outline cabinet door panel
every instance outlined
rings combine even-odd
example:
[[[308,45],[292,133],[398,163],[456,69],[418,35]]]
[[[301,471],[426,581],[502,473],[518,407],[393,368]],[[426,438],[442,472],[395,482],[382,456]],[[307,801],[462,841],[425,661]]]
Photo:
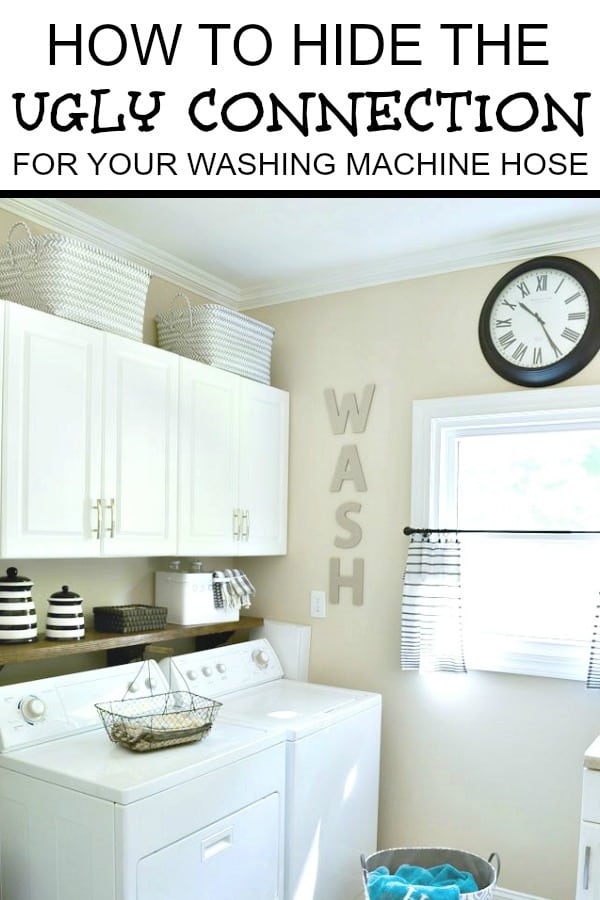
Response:
[[[98,555],[100,543],[93,530],[96,523],[91,507],[100,496],[101,363],[102,335],[82,326],[12,304],[7,303],[3,432],[4,438],[2,529],[3,556],[40,557],[64,556],[69,557]]]
[[[237,438],[238,378],[226,372],[182,358],[180,373],[179,553],[183,555],[208,554],[229,556],[234,552],[233,516],[237,495]]]
[[[577,879],[576,900],[600,900],[600,824],[583,821],[581,827],[580,836],[578,874]]]
[[[287,535],[288,432],[289,396],[286,392],[250,380],[240,379],[239,507],[248,511],[247,537],[240,539],[237,555],[259,555],[282,554],[286,553]]]
[[[104,517],[103,554],[108,555],[167,555],[176,551],[177,405],[178,361],[175,356],[147,346],[109,335],[105,339],[104,469],[103,485]]]

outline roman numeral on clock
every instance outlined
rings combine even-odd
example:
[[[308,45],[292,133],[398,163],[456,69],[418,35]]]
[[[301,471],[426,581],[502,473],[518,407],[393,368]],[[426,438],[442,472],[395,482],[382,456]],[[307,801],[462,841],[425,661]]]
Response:
[[[533,347],[533,358],[532,362],[533,366],[540,366],[543,364],[542,357],[542,347]]]
[[[519,290],[521,294],[521,298],[523,298],[530,295],[530,291],[525,281],[518,283],[516,286]]]
[[[502,334],[499,339],[499,343],[505,350],[512,344],[516,341],[516,338],[511,330]]]
[[[577,341],[580,336],[580,333],[573,330],[567,327],[563,331],[561,335],[564,338],[574,343]]]
[[[520,362],[523,358],[527,350],[527,345],[520,342],[512,355],[512,357],[515,361]]]
[[[537,283],[536,286],[536,291],[547,291],[547,281],[548,277],[547,273],[545,273],[536,276]]]
[[[585,320],[587,316],[585,312],[571,312],[569,313],[568,314],[568,319],[571,320]]]
[[[572,295],[564,300],[564,303],[567,304],[571,303],[574,300],[581,296],[581,291],[578,291]]]
[[[512,323],[512,319],[508,319],[504,320],[500,319],[496,319],[496,320],[495,324],[496,328],[511,327]]]

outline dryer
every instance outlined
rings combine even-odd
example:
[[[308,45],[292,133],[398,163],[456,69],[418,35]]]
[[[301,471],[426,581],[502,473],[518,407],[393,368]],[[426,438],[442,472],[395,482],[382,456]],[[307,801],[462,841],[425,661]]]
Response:
[[[274,649],[266,638],[173,657],[175,666],[166,658],[159,663],[178,685],[192,684],[199,692],[219,699],[223,704],[220,714],[223,721],[254,728],[265,734],[284,734],[286,750],[285,847],[284,858],[284,900],[353,900],[364,897],[359,855],[372,853],[377,847],[377,832],[381,715],[381,698],[380,694],[286,679]]]
[[[285,786],[285,743],[280,736],[217,718],[208,735],[200,742],[146,752],[132,752],[109,740],[94,705],[98,702],[170,690],[156,662],[150,661],[142,689],[138,692],[140,663],[0,686],[0,898],[8,900],[166,900],[281,900],[283,880],[283,801]]]

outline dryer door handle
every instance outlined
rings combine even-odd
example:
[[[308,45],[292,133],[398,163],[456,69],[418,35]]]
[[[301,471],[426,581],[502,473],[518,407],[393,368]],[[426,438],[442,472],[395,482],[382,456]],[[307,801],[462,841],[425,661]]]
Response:
[[[209,837],[202,841],[202,860],[207,860],[223,852],[232,847],[233,843],[233,827],[230,828]]]

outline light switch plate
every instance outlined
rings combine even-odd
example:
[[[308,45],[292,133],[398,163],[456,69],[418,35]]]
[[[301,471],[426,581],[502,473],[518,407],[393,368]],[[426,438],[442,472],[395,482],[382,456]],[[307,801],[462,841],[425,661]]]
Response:
[[[310,615],[313,617],[326,617],[326,592],[323,590],[312,590],[310,594]]]

